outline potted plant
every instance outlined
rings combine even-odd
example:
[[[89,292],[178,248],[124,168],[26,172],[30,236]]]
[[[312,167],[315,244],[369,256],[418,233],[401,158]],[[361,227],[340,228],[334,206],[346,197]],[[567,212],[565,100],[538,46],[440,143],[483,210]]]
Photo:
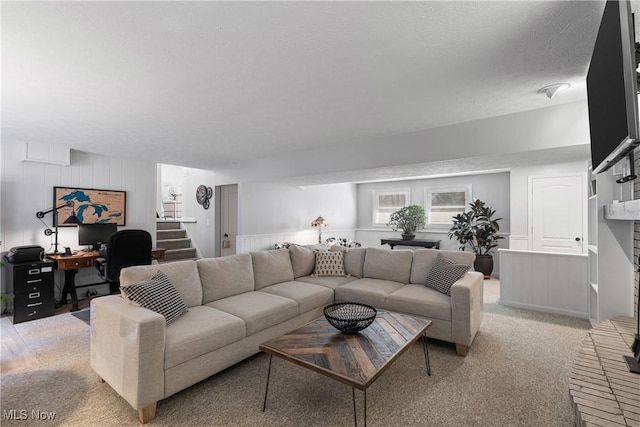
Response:
[[[471,210],[453,217],[453,224],[448,234],[450,239],[454,238],[458,240],[463,251],[467,248],[471,249],[475,253],[476,257],[474,264],[475,270],[483,273],[485,278],[489,278],[493,269],[493,259],[492,255],[495,249],[498,245],[497,241],[505,238],[498,235],[499,227],[498,221],[503,218],[493,218],[496,211],[487,206],[483,201],[476,199],[474,202],[469,204]]]
[[[0,293],[0,314],[4,314],[7,308],[7,306],[11,301],[11,296],[7,294],[3,293]]]
[[[402,238],[406,240],[411,240],[415,238],[415,233],[418,228],[422,228],[426,223],[426,214],[424,208],[418,205],[410,205],[392,213],[390,216],[390,220],[387,226],[391,226],[394,231],[402,230]]]

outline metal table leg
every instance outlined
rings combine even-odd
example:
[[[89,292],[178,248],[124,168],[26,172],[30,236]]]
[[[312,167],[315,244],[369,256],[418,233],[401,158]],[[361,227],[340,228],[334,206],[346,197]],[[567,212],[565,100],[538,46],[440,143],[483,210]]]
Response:
[[[423,335],[422,339],[423,343],[423,349],[424,351],[428,375],[431,376],[431,371],[429,355],[428,350],[427,339],[426,335]]]
[[[264,412],[266,408],[267,396],[269,384],[271,367],[272,361],[272,355],[270,355],[268,369],[267,379],[266,383],[265,394],[264,398],[263,407],[262,411]]]
[[[354,423],[355,427],[357,427],[357,414],[356,410],[355,393],[355,388],[352,388],[353,412],[354,410]],[[364,426],[366,427],[367,423],[367,405],[366,388],[363,392],[364,400],[364,416],[363,414],[364,422]]]

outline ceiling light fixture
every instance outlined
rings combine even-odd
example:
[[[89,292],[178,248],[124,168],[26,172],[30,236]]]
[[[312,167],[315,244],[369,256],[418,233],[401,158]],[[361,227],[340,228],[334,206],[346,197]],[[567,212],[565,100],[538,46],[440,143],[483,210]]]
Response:
[[[553,84],[542,88],[537,92],[540,93],[544,94],[550,99],[551,99],[558,93],[565,90],[569,89],[571,85],[567,83],[556,83],[558,84]]]

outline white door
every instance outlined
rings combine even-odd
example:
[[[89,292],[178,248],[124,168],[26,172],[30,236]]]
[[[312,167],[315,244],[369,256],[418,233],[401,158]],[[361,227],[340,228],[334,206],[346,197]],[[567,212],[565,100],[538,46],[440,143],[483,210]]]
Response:
[[[221,216],[220,220],[221,228],[221,238],[220,245],[222,257],[223,256],[236,254],[237,221],[238,213],[238,186],[234,184],[235,185],[229,185],[221,186],[221,208],[220,212]]]
[[[531,178],[531,232],[532,250],[539,251],[582,254],[586,244],[583,234],[584,226],[584,205],[586,196],[584,192],[584,176],[580,175],[552,177],[541,177]]]

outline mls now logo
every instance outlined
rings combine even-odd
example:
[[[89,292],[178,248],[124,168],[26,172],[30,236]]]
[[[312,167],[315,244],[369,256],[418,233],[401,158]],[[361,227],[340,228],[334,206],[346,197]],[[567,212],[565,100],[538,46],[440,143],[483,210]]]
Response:
[[[29,419],[46,420],[54,420],[56,416],[56,413],[51,411],[31,410],[30,412],[24,409],[20,410],[14,409],[9,410],[3,410],[2,414],[2,418],[6,420],[25,420]]]

